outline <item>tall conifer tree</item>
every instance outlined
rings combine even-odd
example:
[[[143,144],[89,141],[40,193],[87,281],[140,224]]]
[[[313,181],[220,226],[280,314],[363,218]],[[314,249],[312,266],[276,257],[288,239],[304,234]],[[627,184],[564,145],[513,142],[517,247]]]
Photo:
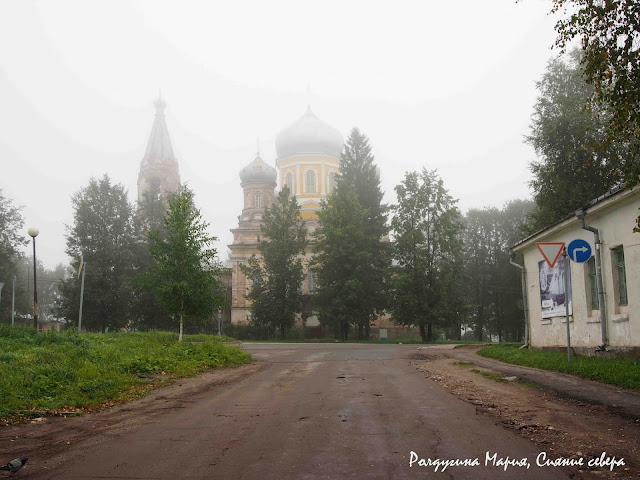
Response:
[[[325,296],[329,283],[346,285],[359,285],[359,302],[351,304],[354,309],[351,316],[352,322],[357,328],[359,337],[369,337],[371,321],[383,312],[386,304],[387,277],[390,264],[389,242],[385,238],[389,230],[387,224],[387,206],[382,204],[383,194],[380,187],[380,181],[368,138],[357,129],[353,128],[342,152],[340,162],[340,174],[335,192],[330,196],[319,216],[322,228],[322,235],[318,244],[319,259],[316,263],[319,275],[319,290],[318,299],[327,319],[327,300]],[[345,250],[331,243],[335,241],[345,242]],[[352,258],[346,259],[347,250]],[[352,230],[356,225],[360,231]],[[341,212],[348,208],[350,212]]]
[[[252,300],[251,310],[252,314],[251,322],[255,325],[265,327],[271,331],[279,330],[281,339],[285,337],[287,331],[294,325],[296,315],[302,313],[303,304],[299,290],[302,282],[303,270],[301,258],[307,245],[305,228],[300,219],[300,209],[295,196],[289,198],[289,189],[285,186],[279,194],[277,202],[265,210],[261,232],[263,237],[259,243],[260,257],[253,256],[248,260],[248,264],[241,267],[252,283],[252,287],[247,297]]]

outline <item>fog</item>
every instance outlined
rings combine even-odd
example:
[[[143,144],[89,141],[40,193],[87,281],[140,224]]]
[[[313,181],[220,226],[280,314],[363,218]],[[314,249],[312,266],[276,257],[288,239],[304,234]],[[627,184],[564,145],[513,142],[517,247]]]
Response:
[[[437,169],[463,212],[472,207],[499,206],[510,199],[530,197],[528,163],[535,158],[532,148],[524,143],[536,95],[535,85],[552,54],[555,18],[548,15],[551,1],[471,1],[446,2],[296,1],[244,2],[76,1],[15,1],[0,2],[0,189],[24,210],[25,226],[39,226],[38,257],[49,267],[66,261],[64,225],[73,223],[70,196],[87,185],[90,178],[109,174],[113,181],[125,185],[135,201],[137,176],[154,117],[153,102],[161,92],[167,104],[166,119],[183,182],[189,184],[217,242],[218,254],[224,259],[243,204],[238,171],[254,159],[258,144],[263,160],[275,164],[275,135],[303,114],[308,101],[319,118],[339,129],[345,138],[355,125],[370,138],[388,203],[395,200],[393,188],[410,170]]]

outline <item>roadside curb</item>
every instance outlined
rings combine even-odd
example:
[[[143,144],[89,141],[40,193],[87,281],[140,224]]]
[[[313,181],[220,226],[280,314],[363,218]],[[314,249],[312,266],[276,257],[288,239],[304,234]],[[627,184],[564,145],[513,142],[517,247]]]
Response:
[[[462,360],[471,361],[479,366],[491,369],[510,376],[516,376],[545,389],[553,391],[560,396],[589,403],[605,406],[610,412],[633,420],[640,421],[640,392],[633,391],[564,373],[505,363],[498,360],[482,357],[475,352],[451,351],[451,357]]]

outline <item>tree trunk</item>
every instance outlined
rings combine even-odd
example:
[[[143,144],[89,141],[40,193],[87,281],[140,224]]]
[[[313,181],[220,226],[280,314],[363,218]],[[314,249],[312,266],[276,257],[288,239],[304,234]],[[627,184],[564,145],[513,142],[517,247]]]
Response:
[[[420,335],[424,344],[425,343],[427,342],[426,332],[425,331],[425,327],[423,323],[420,323],[419,325]]]
[[[360,322],[358,325],[358,339],[361,340],[363,339],[363,326]]]
[[[370,339],[371,325],[369,321],[368,319],[365,328],[365,337],[368,341]]]
[[[181,342],[183,337],[183,317],[182,313],[180,313],[180,317],[179,336],[179,342]]]
[[[280,326],[280,339],[283,340],[284,340],[285,336],[285,327],[284,323],[281,323]]]
[[[432,343],[433,339],[432,322],[428,322],[427,325],[427,341]]]

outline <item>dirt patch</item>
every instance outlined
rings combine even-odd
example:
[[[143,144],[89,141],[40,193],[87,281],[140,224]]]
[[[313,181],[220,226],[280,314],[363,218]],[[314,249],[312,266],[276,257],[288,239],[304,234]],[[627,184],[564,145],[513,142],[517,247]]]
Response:
[[[461,399],[476,406],[476,414],[489,415],[506,428],[513,430],[537,444],[552,457],[593,459],[600,457],[603,452],[618,459],[624,458],[625,466],[616,468],[612,471],[600,468],[592,469],[585,468],[584,472],[600,478],[640,478],[640,422],[610,414],[605,407],[563,398],[554,393],[514,378],[505,379],[504,374],[467,362],[462,362],[444,355],[435,355],[427,361],[411,361],[414,367]]]
[[[24,456],[30,452],[36,451],[41,461],[55,457],[62,461],[69,446],[79,442],[98,438],[103,435],[115,435],[152,421],[159,415],[183,408],[187,404],[194,402],[219,386],[228,384],[242,379],[265,368],[268,364],[260,362],[233,368],[215,369],[192,378],[175,379],[170,385],[153,390],[144,397],[129,403],[116,405],[112,408],[103,411],[72,417],[49,416],[36,418],[25,424],[8,425],[0,427],[0,442],[3,458],[10,459]]]

